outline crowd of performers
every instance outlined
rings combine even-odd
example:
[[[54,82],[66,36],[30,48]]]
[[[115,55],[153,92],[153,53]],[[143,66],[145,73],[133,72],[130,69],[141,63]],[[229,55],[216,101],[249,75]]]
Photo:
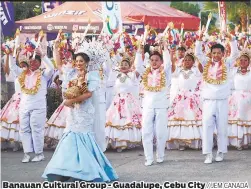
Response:
[[[174,149],[184,150],[188,148],[201,149],[205,157],[204,163],[211,163],[215,161],[223,161],[224,155],[228,150],[228,146],[233,146],[240,150],[247,148],[251,143],[251,107],[250,36],[225,32],[208,36],[204,29],[196,33],[186,32],[183,40],[175,41],[170,29],[163,35],[159,35],[153,40],[145,40],[137,36],[133,36],[123,33],[115,40],[107,36],[101,36],[87,40],[73,37],[72,41],[59,38],[54,41],[53,56],[54,65],[40,47],[35,48],[30,53],[22,54],[25,49],[18,49],[16,55],[10,50],[5,50],[4,69],[7,74],[12,74],[15,79],[15,93],[1,111],[1,141],[13,141],[15,149],[21,141],[24,153],[22,163],[44,161],[43,149],[45,143],[50,146],[52,141],[57,143],[56,149],[52,158],[44,171],[43,177],[51,181],[58,180],[112,181],[118,179],[117,175],[103,152],[107,149],[115,149],[119,152],[143,145],[145,158],[145,165],[150,167],[154,162],[154,144],[156,148],[156,163],[163,163],[166,151]],[[46,108],[51,105],[46,103],[47,87],[59,88],[62,92],[63,101],[50,118],[46,120]],[[214,158],[212,152],[214,145],[217,145],[217,152]],[[33,151],[36,155],[31,159]]]

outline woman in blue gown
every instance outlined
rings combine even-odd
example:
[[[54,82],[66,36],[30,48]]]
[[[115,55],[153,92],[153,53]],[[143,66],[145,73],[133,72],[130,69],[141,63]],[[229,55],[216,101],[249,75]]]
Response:
[[[99,84],[99,73],[96,71],[87,72],[87,66],[90,60],[87,54],[83,53],[79,53],[75,55],[75,68],[63,73],[67,82],[80,77],[84,77],[87,83],[88,92],[74,99],[69,100],[65,100],[64,105],[70,107],[67,113],[66,123],[66,127],[64,134],[59,142],[55,151],[42,176],[49,181],[71,181],[80,180],[94,182],[110,182],[118,179],[117,175],[109,161],[105,156],[95,140],[93,130],[95,109],[92,103],[92,92],[98,88]],[[74,105],[74,103],[79,103],[79,105]]]

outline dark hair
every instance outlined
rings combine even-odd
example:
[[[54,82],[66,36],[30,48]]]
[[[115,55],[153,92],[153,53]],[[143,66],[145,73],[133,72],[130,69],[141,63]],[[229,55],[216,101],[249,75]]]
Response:
[[[75,61],[77,56],[81,56],[87,64],[90,60],[89,56],[85,53],[78,53],[74,55],[74,59]]]
[[[162,62],[163,60],[163,58],[161,54],[157,51],[153,51],[150,55],[150,59],[153,55],[159,56]]]
[[[35,60],[38,60],[41,64],[41,56],[37,55],[35,55]],[[29,58],[29,60],[31,60],[33,56],[32,54]]]
[[[211,50],[212,53],[213,49],[221,49],[221,52],[224,53],[225,49],[223,45],[217,43],[217,44],[212,45]]]
[[[54,78],[53,82],[56,82],[57,79],[59,79],[59,75],[58,75]]]
[[[184,51],[186,51],[186,48],[184,47],[178,47],[177,50]]]
[[[146,52],[150,54],[150,46],[151,45],[148,44],[144,45],[144,53],[146,53]]]

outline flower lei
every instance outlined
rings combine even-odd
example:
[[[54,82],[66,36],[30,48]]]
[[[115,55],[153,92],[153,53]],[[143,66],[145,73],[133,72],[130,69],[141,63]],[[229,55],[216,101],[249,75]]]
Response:
[[[161,75],[160,84],[159,86],[151,87],[153,86],[148,86],[148,75],[151,71],[151,67],[149,67],[149,69],[148,67],[142,77],[142,79],[144,87],[145,90],[153,92],[158,92],[162,90],[165,86],[166,82],[165,75],[163,71],[161,71]]]
[[[38,91],[41,85],[41,71],[39,71],[35,86],[30,89],[25,88],[25,79],[27,72],[28,71],[23,71],[19,77],[18,79],[20,84],[21,90],[24,93],[30,95],[35,95]]]
[[[209,68],[212,62],[210,61],[205,65],[203,73],[203,80],[210,84],[219,85],[225,83],[227,79],[227,69],[225,64],[223,62],[221,65],[222,72],[222,76],[220,80],[215,79],[211,78],[208,76]]]

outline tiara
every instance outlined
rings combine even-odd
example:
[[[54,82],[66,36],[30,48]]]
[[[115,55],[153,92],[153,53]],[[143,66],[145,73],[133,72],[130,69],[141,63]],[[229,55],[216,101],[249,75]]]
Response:
[[[250,60],[251,56],[251,51],[250,50],[246,48],[247,49],[243,49],[240,53],[239,58],[242,56],[247,56]]]
[[[156,52],[156,51],[160,53],[161,55],[161,52],[159,46],[155,46],[154,48],[154,46],[150,46],[150,53]]]
[[[122,58],[121,62],[125,61],[129,63],[131,66],[131,59],[128,54],[124,54],[123,58]]]
[[[195,60],[196,58],[192,49],[188,49],[190,50],[187,50],[184,57],[188,55],[193,57]]]

